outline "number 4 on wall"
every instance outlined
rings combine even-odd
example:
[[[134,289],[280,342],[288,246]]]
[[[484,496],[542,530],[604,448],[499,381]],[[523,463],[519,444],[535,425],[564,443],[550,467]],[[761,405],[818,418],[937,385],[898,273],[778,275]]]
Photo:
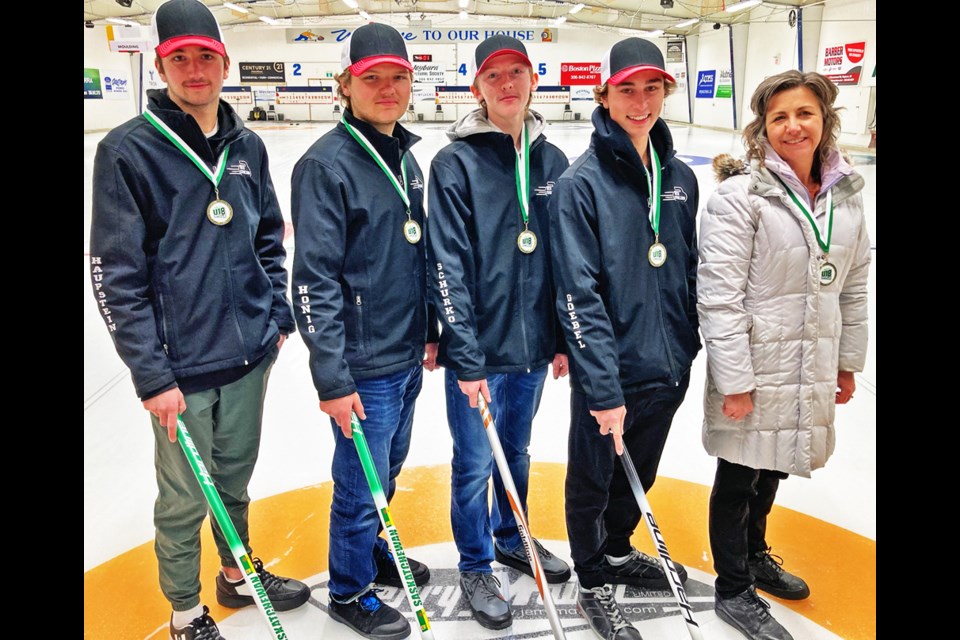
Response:
[[[547,70],[546,63],[542,62],[538,64],[538,75],[543,76],[547,74]],[[458,67],[458,73],[464,76],[468,75],[467,74],[466,64],[464,63]],[[297,75],[296,71],[294,75]]]

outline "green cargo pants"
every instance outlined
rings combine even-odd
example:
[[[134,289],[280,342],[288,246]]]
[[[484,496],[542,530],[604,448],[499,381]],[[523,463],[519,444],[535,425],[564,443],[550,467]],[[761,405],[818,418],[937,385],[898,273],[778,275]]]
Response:
[[[239,380],[224,386],[184,396],[187,407],[182,418],[218,491],[242,542],[249,554],[248,517],[249,498],[247,490],[259,452],[263,406],[269,374],[278,352],[273,349],[255,369]],[[179,443],[170,443],[156,416],[151,416],[155,441],[155,464],[159,493],[154,508],[155,549],[158,560],[160,587],[175,611],[187,611],[200,603],[200,528],[208,512],[206,499]],[[222,566],[235,567],[236,562],[216,521],[211,516],[211,523]]]

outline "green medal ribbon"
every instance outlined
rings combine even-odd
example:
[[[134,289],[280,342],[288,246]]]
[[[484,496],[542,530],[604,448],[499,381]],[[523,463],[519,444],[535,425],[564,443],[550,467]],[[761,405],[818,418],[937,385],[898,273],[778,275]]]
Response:
[[[524,229],[519,234],[517,238],[517,245],[520,251],[525,254],[532,254],[537,247],[538,241],[535,233],[529,229],[529,196],[530,174],[530,145],[527,129],[524,122],[521,133],[521,149],[516,150],[516,160],[515,171],[518,201],[520,206],[520,210],[524,225]]]
[[[820,230],[812,214],[801,201],[780,177],[775,175],[792,200],[801,211],[812,226],[818,244],[824,253],[828,257],[831,243],[833,222],[834,218],[834,210],[832,194],[832,190],[828,190],[826,207],[828,212],[827,219],[826,241],[824,242],[821,236]]]
[[[530,149],[528,133],[524,122],[521,136],[522,140],[523,153],[521,154],[520,150],[516,150],[516,162],[515,169],[517,192],[522,218],[525,226],[525,230],[528,229],[529,219],[529,198],[530,166],[529,161]]]
[[[226,146],[212,172],[195,151],[174,131],[165,123],[146,109],[141,115],[197,166],[200,171],[211,181],[214,187],[216,200],[220,200],[218,186],[224,173],[230,145]]]
[[[406,164],[401,157],[401,170],[403,181],[403,186],[401,187],[396,178],[392,173],[379,153],[365,137],[362,133],[357,130],[344,119],[342,122],[348,132],[373,159],[390,181],[404,203],[408,220],[411,219],[410,200],[407,191],[407,175]]]
[[[649,216],[651,227],[655,235],[655,243],[659,243],[659,232],[661,209],[661,165],[651,139],[648,142],[648,146],[652,169],[648,170],[644,166],[648,187],[649,198],[648,202]]]

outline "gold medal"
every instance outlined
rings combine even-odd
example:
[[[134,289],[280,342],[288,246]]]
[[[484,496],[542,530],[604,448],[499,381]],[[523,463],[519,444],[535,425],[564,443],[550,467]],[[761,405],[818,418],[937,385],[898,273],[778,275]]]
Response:
[[[536,235],[527,228],[518,235],[517,242],[518,247],[521,252],[527,254],[533,253],[537,246],[538,241]]]
[[[233,214],[232,206],[224,200],[217,198],[208,205],[206,212],[208,219],[214,224],[220,226],[226,225],[232,220]]]
[[[827,286],[831,284],[835,281],[837,274],[837,270],[834,264],[830,262],[824,262],[819,269],[819,281],[822,286]]]
[[[415,244],[419,242],[422,234],[420,225],[414,219],[408,219],[403,226],[403,234],[405,239],[411,244]]]
[[[656,242],[648,249],[648,260],[651,266],[658,268],[662,266],[665,262],[667,257],[667,251],[665,246],[662,243]]]

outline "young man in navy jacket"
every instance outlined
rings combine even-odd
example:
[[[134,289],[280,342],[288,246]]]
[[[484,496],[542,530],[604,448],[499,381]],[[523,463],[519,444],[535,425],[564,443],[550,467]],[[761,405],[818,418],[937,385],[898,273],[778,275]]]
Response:
[[[436,321],[428,322],[423,203],[423,175],[409,148],[420,139],[397,123],[406,113],[411,91],[412,68],[402,36],[389,25],[371,23],[356,30],[344,44],[338,92],[345,107],[342,122],[312,145],[295,167],[292,178],[292,210],[296,243],[293,273],[293,288],[298,328],[310,351],[310,367],[322,411],[330,416],[335,442],[332,472],[334,487],[330,521],[329,570],[330,616],[368,638],[392,640],[409,636],[410,625],[398,611],[380,601],[372,583],[403,587],[385,539],[379,537],[379,518],[352,438],[351,413],[359,416],[381,483],[390,499],[410,446],[415,402],[421,389],[422,370],[436,368]],[[407,556],[417,585],[429,579],[429,568]]]
[[[478,623],[494,630],[509,626],[513,619],[490,567],[493,560],[532,574],[500,475],[494,463],[477,404],[480,393],[489,405],[522,505],[526,509],[532,422],[539,406],[548,364],[553,364],[554,379],[567,373],[567,362],[553,310],[554,289],[550,269],[547,207],[554,182],[569,165],[563,153],[544,138],[545,119],[528,108],[538,81],[522,42],[503,35],[490,37],[478,46],[471,61],[472,89],[481,106],[453,125],[447,134],[453,142],[438,153],[431,166],[429,234],[430,262],[435,271],[432,295],[442,324],[439,363],[446,368],[446,398],[448,422],[454,443],[452,467],[452,528],[460,556],[461,586]],[[570,576],[569,566],[535,541],[548,582],[565,582]],[[488,508],[488,482],[493,475],[493,506]]]
[[[177,440],[177,415],[181,415],[248,553],[248,486],[258,454],[263,405],[269,373],[287,334],[294,329],[284,266],[283,221],[272,183],[264,144],[219,97],[230,64],[217,22],[208,8],[195,0],[172,0],[160,6],[153,19],[157,69],[168,88],[149,92],[146,112],[111,131],[100,144],[95,158],[91,250],[93,289],[118,352],[131,371],[137,393],[152,416],[159,492],[154,516],[161,589],[173,608],[169,634],[176,640],[222,637],[200,600],[200,529],[209,507]],[[223,568],[216,580],[217,601],[228,608],[255,604],[219,527],[212,526]],[[269,573],[257,558],[253,561],[275,609],[283,611],[302,605],[310,597],[307,585]]]
[[[640,639],[637,629],[625,621],[613,595],[611,583],[663,589],[669,586],[659,561],[632,548],[630,538],[642,516],[616,454],[625,452],[635,464],[645,491],[652,487],[671,422],[688,389],[690,366],[700,347],[696,303],[697,254],[695,228],[699,189],[693,172],[676,157],[670,133],[660,116],[665,98],[675,85],[655,44],[631,37],[614,45],[601,62],[602,85],[594,91],[599,106],[593,114],[594,131],[589,149],[560,178],[552,204],[555,214],[552,228],[553,260],[558,286],[557,307],[565,334],[571,363],[571,416],[565,510],[571,553],[579,580],[578,607],[597,634],[609,640]],[[687,571],[677,564],[682,581]]]

